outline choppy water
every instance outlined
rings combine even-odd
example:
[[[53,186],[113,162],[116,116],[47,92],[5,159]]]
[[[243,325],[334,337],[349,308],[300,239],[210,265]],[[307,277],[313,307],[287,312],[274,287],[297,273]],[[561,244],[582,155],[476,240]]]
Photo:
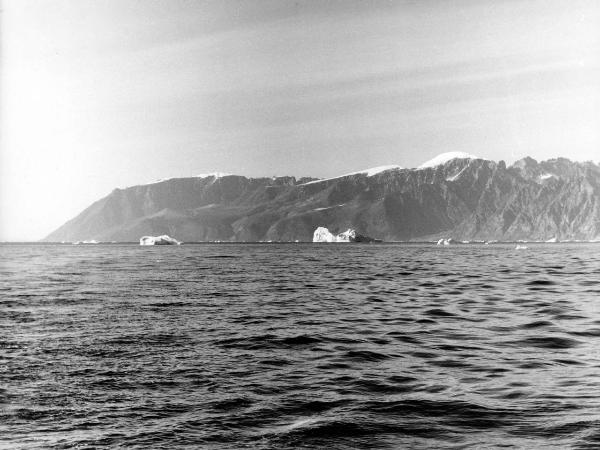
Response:
[[[0,446],[11,448],[449,448],[598,448],[600,444],[600,245],[530,245],[528,250],[514,251],[514,245],[472,245],[441,247],[422,245],[231,245],[144,247],[132,245],[67,246],[0,245]]]

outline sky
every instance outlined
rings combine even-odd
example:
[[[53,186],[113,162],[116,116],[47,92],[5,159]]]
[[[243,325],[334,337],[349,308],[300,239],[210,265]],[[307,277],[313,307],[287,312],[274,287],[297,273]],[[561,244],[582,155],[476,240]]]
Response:
[[[217,171],[250,176],[286,175],[328,177],[390,163],[412,168],[442,152],[459,151],[509,163],[528,155],[539,160],[562,156],[575,160],[600,160],[600,2],[593,0],[313,1],[259,0],[230,1],[142,0],[0,0],[0,240],[39,240],[115,188]]]

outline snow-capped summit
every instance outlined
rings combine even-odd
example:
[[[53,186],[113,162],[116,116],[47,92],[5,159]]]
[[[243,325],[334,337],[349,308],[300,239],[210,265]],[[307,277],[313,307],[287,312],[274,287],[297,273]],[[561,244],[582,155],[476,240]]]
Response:
[[[482,158],[463,152],[447,152],[441,154],[426,162],[422,164],[418,167],[420,169],[434,167],[447,163],[449,161],[456,159],[482,159]]]

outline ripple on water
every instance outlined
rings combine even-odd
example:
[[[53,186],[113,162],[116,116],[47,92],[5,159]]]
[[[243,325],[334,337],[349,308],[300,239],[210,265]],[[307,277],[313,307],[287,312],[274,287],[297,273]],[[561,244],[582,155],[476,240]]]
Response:
[[[600,331],[596,310],[600,256],[597,245],[533,245],[515,258],[514,245],[465,245],[440,249],[430,245],[225,245],[194,245],[149,249],[131,245],[68,246],[2,245],[0,368],[0,427],[6,448],[467,448],[597,448],[600,440],[596,418],[600,405],[600,365],[595,357]]]

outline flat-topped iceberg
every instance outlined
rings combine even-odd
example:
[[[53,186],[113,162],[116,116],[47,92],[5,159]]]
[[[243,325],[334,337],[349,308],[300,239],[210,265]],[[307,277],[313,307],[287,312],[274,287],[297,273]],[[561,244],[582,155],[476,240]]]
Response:
[[[325,227],[318,227],[313,234],[313,242],[321,242],[319,243],[328,242],[380,242],[380,240],[369,237],[358,233],[353,229],[349,229],[343,232],[336,235],[332,233]]]
[[[160,236],[144,236],[140,238],[140,245],[146,246],[147,245],[180,245],[181,242],[167,235],[162,235]]]

